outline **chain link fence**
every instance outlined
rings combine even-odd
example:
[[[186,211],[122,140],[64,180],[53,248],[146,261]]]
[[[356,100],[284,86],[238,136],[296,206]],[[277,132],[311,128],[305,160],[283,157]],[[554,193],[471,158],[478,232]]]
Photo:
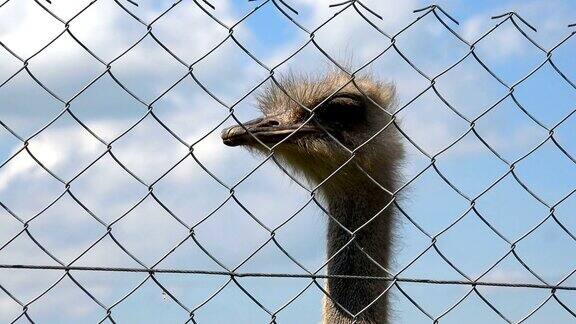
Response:
[[[425,243],[400,260],[388,276],[363,278],[388,282],[385,294],[393,294],[400,304],[399,323],[407,310],[418,315],[411,318],[434,323],[447,321],[466,304],[486,314],[464,313],[459,319],[487,316],[492,322],[538,322],[538,315],[550,307],[568,321],[576,319],[575,259],[571,249],[576,246],[574,208],[559,216],[557,211],[574,205],[576,186],[572,173],[562,173],[565,183],[552,182],[551,186],[570,189],[551,199],[546,187],[535,188],[518,169],[546,146],[554,149],[551,160],[543,160],[541,167],[551,169],[554,159],[563,159],[567,170],[576,170],[574,135],[576,106],[573,100],[562,113],[545,114],[556,109],[555,98],[547,98],[548,106],[535,112],[518,92],[541,71],[548,68],[570,95],[576,94],[575,73],[555,63],[556,53],[574,46],[575,25],[567,26],[565,36],[547,48],[541,45],[531,36],[537,29],[514,11],[492,17],[494,25],[470,41],[457,32],[458,20],[445,9],[434,4],[414,11],[413,19],[393,33],[377,25],[383,16],[368,4],[354,0],[331,4],[332,15],[311,30],[298,19],[300,9],[282,0],[257,1],[243,17],[229,24],[218,15],[219,7],[207,1],[189,1],[223,35],[209,48],[198,45],[202,53],[192,60],[177,54],[158,32],[157,24],[170,23],[168,15],[183,9],[184,1],[175,1],[152,19],[140,18],[134,1],[93,0],[65,19],[55,12],[50,1],[34,0],[34,7],[59,25],[59,33],[26,56],[11,47],[10,42],[0,38],[1,60],[10,61],[15,69],[3,68],[0,91],[18,82],[33,85],[42,95],[41,105],[60,107],[31,132],[20,130],[34,117],[24,110],[16,122],[7,117],[8,106],[0,107],[2,132],[0,175],[0,225],[0,269],[0,311],[12,316],[3,320],[13,323],[46,322],[35,312],[49,295],[64,284],[84,297],[100,323],[123,322],[119,313],[128,308],[135,312],[147,307],[146,300],[131,301],[150,285],[162,294],[165,303],[186,322],[214,322],[197,315],[231,286],[241,295],[269,322],[306,322],[309,318],[298,312],[283,321],[281,316],[313,290],[311,309],[320,309],[319,296],[325,295],[326,259],[312,267],[280,239],[280,232],[310,207],[326,211],[316,197],[319,188],[310,189],[287,170],[282,169],[308,197],[274,227],[269,224],[266,213],[254,212],[242,197],[240,187],[255,176],[265,163],[276,163],[273,150],[231,183],[197,149],[208,137],[217,137],[225,122],[241,124],[240,109],[266,83],[280,84],[277,73],[305,49],[316,52],[349,77],[349,83],[383,57],[396,53],[424,86],[402,100],[391,119],[403,121],[385,126],[398,128],[408,149],[418,156],[421,162],[392,195],[395,208],[409,235],[420,236]],[[315,37],[344,13],[357,15],[385,40],[377,54],[352,70],[340,62]],[[277,14],[307,39],[269,66],[236,35],[245,22],[264,10]],[[92,7],[105,2],[119,10],[139,36],[114,57],[106,58],[76,35],[75,28]],[[84,82],[69,96],[44,80],[45,72],[34,69],[34,61],[65,36],[74,41],[77,50],[97,62],[97,73]],[[232,101],[224,98],[212,81],[197,76],[204,61],[231,44],[266,75]],[[145,42],[164,52],[170,63],[177,65],[181,74],[166,86],[159,83],[155,97],[137,92],[114,71],[130,54]],[[203,225],[227,208],[252,219],[249,229],[233,238],[240,241],[252,235],[251,227],[264,232],[265,239],[232,267],[202,237]],[[107,125],[89,123],[75,107],[82,97],[106,77],[115,89],[129,98],[135,118],[110,138],[101,134]],[[528,42],[538,61],[510,83],[477,52],[484,40],[502,32],[506,25]],[[117,151],[146,122],[178,142],[180,147],[178,159],[173,160],[160,150],[151,153],[167,164],[149,179],[133,167]],[[446,37],[451,36],[463,53],[435,74],[415,60],[399,39],[430,18]],[[432,151],[403,126],[417,111],[411,110],[418,100],[430,95],[441,102],[444,110],[463,125],[456,136]],[[453,102],[442,88],[442,79],[465,64],[471,64],[487,73],[489,81],[505,91],[473,114],[463,112],[467,108]],[[530,124],[528,131],[545,135],[511,158],[477,127],[506,102],[512,104],[512,109]],[[184,82],[193,82],[204,96],[197,105],[213,105],[222,114],[214,120],[183,121],[196,134],[191,141],[162,117],[162,101]],[[441,167],[447,152],[471,138],[487,151],[491,160],[501,168],[496,177],[484,175],[481,167],[468,179],[474,183],[488,182],[471,195]],[[118,192],[117,200],[124,200],[123,211],[108,216],[105,208],[98,211],[91,207],[99,192],[94,188],[76,192],[83,178],[105,158],[121,168],[122,177],[130,177],[135,190]],[[172,207],[179,190],[170,191],[168,200],[157,187],[186,163],[195,165],[210,182],[225,192],[224,198],[203,194],[202,188],[196,188],[195,195],[216,205],[211,210]],[[491,261],[472,273],[439,242],[471,218],[503,248],[483,247]],[[511,235],[502,222],[479,208],[479,202],[505,182],[516,184],[538,216],[526,217],[521,231]],[[94,144],[96,154],[85,161],[77,161],[74,172],[62,172],[56,167],[59,153],[50,154],[54,138],[37,140],[64,119],[80,127]],[[396,201],[396,197],[431,173],[446,189],[437,193],[454,195],[464,205],[439,220],[423,220],[418,213],[426,210],[410,208],[420,197]],[[130,217],[146,203],[154,203],[149,211],[165,214],[178,229],[172,237],[163,237],[170,245],[159,255],[143,255],[141,250],[135,251],[133,243],[165,244],[148,232],[138,230],[131,239],[117,234],[125,220],[137,218],[130,226],[138,226],[149,214]],[[70,218],[51,228],[51,235],[64,237],[73,242],[73,235],[90,237],[89,241],[63,258],[53,239],[38,234],[64,201],[77,207],[73,215],[89,215],[91,232],[85,232]],[[107,276],[129,273],[139,274],[138,281],[110,300],[100,297],[99,288],[87,283],[85,273],[101,273],[100,282],[108,282]],[[267,286],[267,293],[255,293],[247,279],[271,280],[284,278],[304,284],[273,308],[268,301],[276,286]],[[244,266],[271,246],[290,261],[293,271],[246,271]],[[169,265],[166,261],[188,246],[194,246],[217,267],[208,269]],[[543,228],[550,228],[546,241],[562,236],[567,255],[560,256],[551,251],[538,251],[538,245],[531,244],[530,258],[520,248]],[[106,242],[111,249],[119,249],[130,261],[121,267],[107,263],[86,265],[80,261]],[[31,194],[38,188],[19,188],[7,178],[23,169],[25,177],[40,174],[58,183],[40,186],[52,196],[49,200]],[[198,283],[185,289],[191,294],[202,286],[201,280],[220,279],[218,287],[204,291],[205,296],[192,303],[169,277],[197,278]],[[535,256],[548,254],[569,264],[555,273],[534,265]],[[497,280],[492,271],[511,261],[524,272],[520,277]],[[510,300],[523,297],[529,291],[538,291],[538,299],[530,307],[511,312]],[[41,251],[42,259],[29,260],[22,256],[29,252],[13,252],[11,248],[23,240]],[[431,255],[442,264],[441,276],[413,269]],[[31,282],[33,294],[23,294],[10,275],[25,270],[23,282]],[[440,287],[455,287],[457,298],[442,301],[444,295],[435,290],[432,296],[421,292]],[[504,302],[491,294],[506,289],[521,291]],[[51,271],[50,281],[34,286],[40,271]],[[0,13],[8,15],[15,0],[2,1]],[[113,175],[94,171],[101,184],[112,180]],[[75,305],[54,302],[51,309],[75,309]],[[296,230],[294,240],[308,240],[308,233]],[[233,307],[235,300],[230,296],[223,304]],[[467,258],[481,257],[479,252],[468,252]],[[110,93],[112,105],[123,103]],[[74,135],[65,134],[56,140],[67,141]],[[453,166],[465,169],[470,159]],[[23,156],[30,162],[18,170]],[[195,187],[194,179],[179,181]],[[23,211],[27,202],[37,210]],[[559,140],[558,132],[565,132],[569,135]],[[282,205],[284,197],[277,197],[276,204]],[[16,195],[26,203],[14,203]],[[499,127],[509,127],[504,119]],[[74,155],[81,147],[67,153]],[[153,68],[163,70],[161,63]],[[3,104],[11,104],[5,96]],[[475,92],[482,92],[482,83]]]

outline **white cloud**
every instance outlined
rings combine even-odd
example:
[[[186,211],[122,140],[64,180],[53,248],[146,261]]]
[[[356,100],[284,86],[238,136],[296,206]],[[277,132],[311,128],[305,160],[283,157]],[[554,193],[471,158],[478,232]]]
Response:
[[[526,48],[527,42],[514,26],[507,24],[500,27],[497,32],[492,33],[490,51],[485,51],[492,58],[500,60],[506,60],[507,58],[520,55]],[[487,20],[485,15],[479,15],[469,19],[464,23],[463,32],[464,38],[470,42],[477,40],[481,36],[491,27],[494,25],[494,21]]]
[[[42,138],[28,146],[33,155],[41,161],[49,170],[57,167],[63,163],[64,159],[72,153],[74,148],[79,147],[82,151],[79,153],[91,153],[95,151],[95,147],[92,141],[85,141],[81,138],[73,137],[74,133],[66,129],[59,129],[55,131],[47,131]],[[24,145],[20,145],[11,152],[8,156],[16,155],[0,172],[0,191],[6,190],[13,180],[19,177],[37,177],[43,174],[37,170],[31,173],[34,167],[38,165],[25,150],[19,150]],[[72,137],[74,143],[71,145],[57,145],[65,139],[67,140]]]
[[[107,149],[73,122],[62,125],[58,122],[30,141],[29,150],[44,166],[67,180]],[[72,32],[99,55],[108,60],[128,46],[135,35],[143,35],[146,30],[144,25],[135,30],[125,24],[130,18],[111,2],[100,1],[71,23]],[[12,50],[23,57],[27,57],[42,47],[63,29],[63,25],[53,19],[35,3],[11,1],[1,11],[3,25],[11,27],[0,31],[0,39]],[[106,233],[104,229],[76,209],[55,205],[56,215],[42,215],[31,224],[30,230],[40,241],[60,258],[70,261],[79,252],[78,248],[94,240],[94,232]],[[157,35],[178,54],[191,60],[205,52],[226,35],[226,31],[214,24],[191,3],[186,2],[178,8],[168,24],[159,21],[156,28]],[[164,139],[157,136],[160,124],[144,123],[132,131],[125,141],[114,146],[125,164],[161,172],[167,170],[166,159],[173,161],[184,156],[188,149],[175,141],[164,147]],[[69,79],[76,79],[86,62],[78,59],[78,45],[68,39],[50,46],[50,60],[40,60],[32,62],[31,69],[41,74],[47,69],[52,87]],[[24,150],[0,170],[0,191],[3,195],[3,202],[28,199],[22,191],[14,191],[15,184],[26,186],[49,177]],[[123,62],[122,67],[129,76],[147,71],[147,77],[165,78],[168,72],[149,63],[165,53],[160,47],[148,44],[134,51],[135,59]],[[98,186],[103,182],[92,178],[87,182],[73,185],[73,190],[91,192],[97,209],[112,208],[110,194],[131,189],[110,178],[106,187]],[[154,240],[145,240],[149,245],[133,244],[142,241],[142,233],[137,228],[143,221],[129,216],[117,224],[115,232],[126,245],[139,247],[135,253],[160,251]],[[43,258],[41,251],[26,244],[19,246],[18,241],[31,243],[24,235],[2,250],[4,262],[27,263],[25,256]],[[206,163],[217,164],[227,152],[214,135],[195,145],[195,153]],[[173,224],[160,217],[145,217],[149,226],[141,227],[154,231],[152,237],[161,241],[181,240],[187,232],[175,236]],[[66,242],[57,236],[65,234],[56,228],[46,233],[44,221],[47,217],[62,224],[77,224],[76,231],[87,230],[85,238],[74,238],[75,242]],[[83,121],[92,129],[104,134],[119,134],[128,125],[120,119],[89,119]],[[17,295],[27,294],[43,285],[11,276],[2,276]],[[62,299],[51,299],[51,303],[43,303],[33,309],[41,314],[59,313],[58,303],[78,289],[69,287],[62,292]],[[111,250],[96,248],[86,262],[102,265],[113,261]],[[68,17],[80,7],[77,2],[58,1],[48,8]],[[177,168],[171,176],[182,184],[194,180],[200,169]],[[181,136],[189,140],[197,140],[206,133],[208,124],[202,127],[187,129]],[[81,317],[94,305],[82,299],[72,310],[72,319]],[[100,168],[100,178],[115,174],[114,165],[109,163]],[[203,108],[188,114],[188,118],[201,120],[209,109]],[[186,122],[177,114],[168,114],[165,118],[173,123]],[[7,74],[18,65],[3,65],[8,60],[0,60],[0,68]],[[154,215],[160,208],[150,206],[138,215]],[[157,16],[160,12],[151,8],[141,14],[149,18]],[[11,307],[10,297],[0,296],[1,307]],[[7,157],[12,155],[23,145],[19,143],[13,148],[2,154]],[[219,13],[229,16],[226,4],[220,2]],[[15,234],[3,231],[2,243]],[[47,277],[42,273],[34,277],[44,282]],[[184,107],[172,104],[172,109],[182,112]],[[224,52],[218,54],[223,59],[229,54]],[[111,38],[117,46],[109,46]],[[19,215],[26,219],[33,215]]]

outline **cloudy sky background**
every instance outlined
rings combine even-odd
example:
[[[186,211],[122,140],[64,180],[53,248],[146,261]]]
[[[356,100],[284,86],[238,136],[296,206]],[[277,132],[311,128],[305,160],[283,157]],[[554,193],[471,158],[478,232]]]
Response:
[[[263,159],[220,144],[219,129],[233,124],[227,108],[209,96],[189,75],[164,95],[188,70],[148,36],[110,66],[115,77],[145,105],[128,94],[106,73],[78,96],[75,95],[107,69],[66,33],[27,63],[34,76],[64,102],[72,99],[70,109],[86,126],[108,143],[142,118],[150,101],[158,118],[189,145],[193,142],[196,159],[228,186],[236,184]],[[149,116],[111,145],[114,156],[146,184],[152,183],[183,158],[182,162],[154,185],[154,195],[186,224],[193,225],[223,205],[194,230],[199,243],[229,269],[235,268],[268,239],[270,234],[229,198],[229,190],[217,182],[187,154],[187,149]],[[537,33],[520,26],[547,50],[569,35],[576,6],[568,1],[486,1],[473,5],[466,1],[451,0],[436,2],[461,22],[459,26],[443,19],[470,43],[498,22],[489,18],[514,9],[538,29]],[[149,189],[122,169],[108,153],[72,182],[69,191],[106,224],[115,220],[146,196]],[[62,262],[69,264],[105,234],[106,230],[67,194],[28,224],[33,237]],[[111,228],[119,243],[149,267],[187,237],[188,231],[149,196]],[[67,113],[28,142],[31,153],[58,177],[67,182],[106,151],[106,146],[89,134]],[[69,24],[72,34],[106,63],[121,54],[145,34],[147,29],[112,1],[98,0]],[[284,175],[269,160],[235,189],[237,199],[267,227],[276,227],[307,203],[310,195]],[[23,150],[0,168],[0,202],[23,220],[30,219],[63,193],[65,186],[44,170]],[[185,62],[193,63],[228,36],[228,30],[215,22],[192,1],[184,1],[153,24],[153,34]],[[194,76],[225,105],[234,104],[269,75],[230,39],[194,66]],[[310,38],[286,19],[270,2],[233,29],[236,39],[266,66],[276,66]],[[438,238],[437,247],[470,278],[482,274],[511,248],[472,213]],[[0,87],[0,120],[23,138],[33,135],[65,107],[22,71]],[[509,176],[476,201],[476,208],[501,233],[513,242],[550,213]],[[26,60],[62,32],[64,26],[33,1],[12,0],[0,7],[0,42]],[[513,162],[539,144],[549,133],[532,121],[508,98],[475,123],[477,132],[506,159]],[[469,125],[452,112],[429,90],[400,113],[404,132],[431,156],[465,133]],[[470,134],[437,158],[437,167],[465,194],[474,198],[509,169]],[[350,9],[315,33],[316,42],[332,56],[357,68],[379,54],[391,43]],[[421,70],[432,77],[464,56],[469,50],[430,15],[397,37],[396,46]],[[439,233],[470,207],[430,168],[408,187],[409,196],[401,205],[429,234]],[[438,90],[462,114],[472,119],[507,94],[507,90],[470,57],[436,81]],[[550,219],[516,246],[517,254],[545,280],[553,284],[576,269],[576,242]],[[549,141],[515,167],[518,176],[547,204],[553,205],[576,188],[576,164]],[[503,81],[513,85],[546,58],[508,22],[476,45],[476,53]],[[576,108],[576,90],[547,64],[513,91],[525,109],[550,128]],[[68,278],[64,279],[29,307],[28,314],[39,323],[91,323],[102,319],[106,313]],[[277,232],[278,242],[307,269],[315,270],[324,263],[324,216],[312,203]],[[136,292],[111,311],[116,322],[184,322],[188,317],[185,311],[169,299],[150,278]],[[271,319],[232,282],[194,314],[199,323],[265,323]],[[0,264],[57,265],[22,231],[23,227],[8,211],[0,208]],[[396,83],[402,107],[430,84],[394,52],[388,51],[368,67],[376,76]],[[73,271],[72,276],[108,307],[141,283],[147,274]],[[225,276],[157,274],[156,279],[189,308],[194,308],[230,280]],[[511,320],[521,319],[550,295],[549,290],[480,287],[478,291]],[[267,308],[276,311],[311,282],[305,279],[244,278],[237,281]],[[26,304],[62,277],[62,271],[1,269],[0,285]],[[429,313],[436,317],[469,292],[468,286],[401,284],[402,288]],[[415,19],[414,10],[428,4],[416,1],[366,1],[383,19],[367,16],[384,31],[392,35]],[[81,266],[140,267],[107,236],[72,264]],[[313,323],[320,319],[321,290],[312,286],[277,316],[279,322]],[[244,272],[303,273],[276,247],[270,243],[237,270]],[[213,270],[224,270],[189,239],[156,267]],[[395,270],[401,270],[430,245],[430,239],[405,220],[400,228]],[[404,277],[462,280],[432,249],[402,273]],[[474,294],[444,318],[451,323],[494,323],[500,319]],[[301,13],[293,17],[310,31],[334,14],[327,1],[300,0],[288,2]],[[510,255],[481,279],[488,281],[540,283]],[[319,72],[331,64],[315,47],[309,45],[277,70]],[[205,9],[230,26],[262,2],[213,1],[217,10]],[[554,51],[553,60],[569,79],[576,81],[575,42],[571,39]],[[392,289],[398,323],[429,322],[397,289]],[[140,7],[119,1],[147,24],[173,4],[167,1],[139,1]],[[552,299],[527,322],[567,322],[574,318]],[[570,155],[576,156],[575,115],[555,129],[555,138]],[[576,198],[573,194],[555,208],[555,215],[571,231],[576,233]],[[90,1],[56,1],[51,5],[40,2],[64,20],[70,19]],[[23,147],[23,143],[0,127],[0,155],[5,162]],[[0,83],[10,78],[24,64],[0,47]],[[21,315],[22,307],[0,290],[0,321],[8,322]],[[404,176],[409,180],[431,161],[408,144],[409,157]],[[258,115],[251,95],[234,107],[235,116],[243,121]],[[565,305],[576,310],[576,295],[560,290],[556,294]],[[571,276],[563,285],[575,286],[575,279]]]

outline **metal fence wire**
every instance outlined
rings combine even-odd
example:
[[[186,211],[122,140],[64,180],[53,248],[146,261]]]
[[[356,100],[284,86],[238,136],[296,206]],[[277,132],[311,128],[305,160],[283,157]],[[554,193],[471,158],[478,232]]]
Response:
[[[374,23],[382,18],[377,11],[360,1],[350,0],[330,5],[334,14],[312,31],[297,22],[298,9],[283,0],[268,0],[257,2],[249,13],[230,26],[216,16],[218,8],[206,0],[193,2],[217,27],[227,32],[226,36],[194,62],[179,57],[156,33],[156,25],[170,13],[181,9],[182,1],[175,2],[153,20],[145,21],[134,13],[136,2],[118,0],[108,1],[127,14],[125,19],[130,19],[141,26],[141,37],[113,59],[104,59],[74,34],[73,27],[93,5],[109,0],[93,0],[69,19],[64,19],[53,12],[50,1],[34,0],[35,6],[61,25],[61,32],[32,55],[22,56],[1,38],[0,44],[4,52],[1,60],[18,60],[19,68],[0,81],[0,90],[18,78],[37,85],[62,108],[31,135],[24,135],[0,114],[0,124],[4,130],[3,138],[17,143],[17,151],[3,150],[0,172],[6,171],[18,156],[27,155],[52,178],[60,183],[60,188],[51,201],[33,214],[21,214],[0,196],[2,222],[18,223],[17,229],[0,237],[0,257],[18,240],[27,240],[40,249],[47,258],[41,262],[25,264],[0,258],[0,268],[4,271],[30,271],[30,277],[43,270],[58,271],[58,278],[29,298],[25,298],[0,276],[0,296],[4,304],[17,304],[18,311],[11,323],[38,322],[33,311],[53,289],[68,281],[101,310],[100,323],[109,322],[116,323],[119,310],[147,284],[153,283],[161,290],[166,300],[187,314],[187,322],[201,322],[196,315],[228,286],[235,286],[275,324],[277,317],[311,289],[326,295],[323,281],[330,276],[325,273],[325,263],[314,269],[305,266],[276,237],[278,230],[291,221],[307,206],[314,205],[323,209],[316,196],[318,189],[299,184],[309,195],[308,201],[277,227],[268,227],[262,216],[251,212],[238,196],[237,187],[251,177],[266,161],[275,162],[274,150],[236,183],[226,183],[196,156],[195,148],[206,136],[217,134],[227,120],[241,123],[235,112],[236,107],[247,100],[268,81],[281,85],[276,71],[304,49],[313,49],[333,63],[333,67],[348,75],[350,83],[373,62],[387,53],[397,53],[427,85],[412,98],[402,103],[392,115],[393,122],[385,127],[398,127],[405,143],[427,160],[425,166],[408,179],[393,193],[390,208],[396,208],[401,219],[427,239],[426,247],[387,276],[362,278],[365,280],[382,280],[389,283],[384,295],[394,290],[427,322],[438,323],[472,299],[496,320],[511,323],[518,323],[530,320],[544,308],[552,304],[576,322],[576,304],[571,296],[576,293],[576,286],[572,285],[576,266],[557,281],[552,281],[523,257],[517,248],[541,227],[551,225],[572,244],[576,245],[576,229],[556,214],[556,210],[573,197],[576,187],[554,202],[546,199],[517,173],[517,167],[545,145],[554,145],[558,154],[570,161],[572,168],[576,167],[576,156],[557,139],[556,133],[576,112],[573,101],[569,112],[559,118],[550,126],[526,108],[516,91],[544,67],[554,71],[571,91],[576,93],[576,82],[554,62],[555,53],[569,44],[576,31],[575,25],[568,26],[564,37],[547,49],[530,36],[537,29],[515,12],[507,12],[494,17],[494,26],[472,42],[464,39],[452,26],[459,22],[440,6],[430,5],[414,11],[414,19],[392,35]],[[228,202],[232,202],[239,212],[246,213],[267,233],[268,238],[238,265],[231,268],[197,238],[201,224],[212,217]],[[185,80],[194,82],[228,114],[221,121],[195,142],[188,142],[166,124],[155,108],[155,104]],[[227,197],[212,211],[193,223],[171,208],[155,190],[156,185],[184,161],[193,161],[216,183],[228,192]],[[118,224],[140,205],[149,200],[155,201],[157,208],[165,211],[188,233],[154,262],[146,262],[114,233]],[[64,177],[35,155],[29,144],[62,118],[70,118],[106,148],[72,176]],[[104,157],[110,158],[144,189],[144,194],[122,213],[109,220],[92,210],[82,197],[75,193],[75,184]],[[117,87],[141,106],[137,120],[111,140],[106,140],[72,109],[80,96],[105,76],[111,78]],[[384,50],[355,70],[348,70],[335,59],[316,41],[315,36],[319,31],[331,28],[331,22],[345,12],[357,14],[388,41]],[[116,154],[115,145],[145,121],[152,121],[181,144],[185,151],[181,157],[152,181],[145,180]],[[70,261],[65,261],[41,239],[37,238],[33,226],[62,199],[70,199],[95,220],[94,227],[98,227],[99,237]],[[195,67],[229,42],[267,72],[268,76],[233,103],[228,103],[195,75]],[[275,66],[267,66],[236,37],[234,32],[244,21],[265,8],[275,10],[286,18],[286,22],[308,36],[307,40]],[[72,96],[63,96],[43,80],[30,62],[51,48],[56,41],[67,34],[82,50],[101,64],[101,71]],[[466,209],[437,232],[432,233],[396,201],[396,197],[426,172],[434,172],[457,195],[466,201]],[[115,74],[114,68],[122,63],[122,59],[144,41],[151,41],[167,53],[174,62],[184,67],[184,73],[151,101],[136,93]],[[396,118],[425,94],[437,97],[451,113],[466,124],[466,128],[457,138],[437,152],[429,152],[406,132]],[[469,195],[450,180],[438,166],[445,152],[462,141],[467,136],[472,136],[491,152],[492,157],[505,167],[505,171],[476,195]],[[467,50],[462,56],[436,75],[427,74],[397,42],[398,38],[422,22],[424,17],[433,18]],[[533,200],[547,211],[521,235],[512,236],[504,232],[476,206],[478,201],[503,181],[515,181]],[[548,135],[515,159],[508,159],[477,130],[477,124],[506,99],[514,102],[516,110],[528,118],[532,126]],[[446,233],[463,221],[473,217],[507,247],[504,253],[495,257],[495,261],[472,276],[450,257],[438,243]],[[437,80],[462,64],[468,59],[488,73],[493,82],[506,89],[504,94],[473,117],[467,116],[438,89]],[[476,48],[489,35],[498,34],[504,24],[511,25],[540,55],[540,62],[513,83],[505,82],[498,72],[489,67]],[[306,280],[307,284],[279,307],[272,308],[243,284],[241,278],[292,278]],[[85,273],[141,273],[144,278],[112,303],[104,301],[78,277]],[[224,283],[198,304],[190,305],[160,279],[161,275],[172,275],[227,278]],[[486,287],[505,289],[521,288],[545,292],[542,299],[520,317],[512,316],[486,294]],[[430,310],[406,289],[410,283],[421,287],[450,286],[463,288],[460,297],[440,312]],[[77,262],[105,239],[109,239],[133,261],[133,267],[83,266]],[[299,269],[295,272],[243,272],[241,267],[269,245],[277,248]],[[193,244],[218,265],[219,270],[162,267],[162,263],[186,244]],[[413,277],[405,274],[427,253],[433,253],[448,267],[458,273],[458,279],[440,279],[423,276]],[[515,282],[491,280],[486,274],[510,258],[529,273],[529,277]],[[0,14],[12,3],[19,0],[5,0],[0,5]],[[293,180],[298,181],[290,172],[282,169]],[[74,308],[74,305],[56,305],[63,308]],[[352,234],[349,243],[355,243]]]

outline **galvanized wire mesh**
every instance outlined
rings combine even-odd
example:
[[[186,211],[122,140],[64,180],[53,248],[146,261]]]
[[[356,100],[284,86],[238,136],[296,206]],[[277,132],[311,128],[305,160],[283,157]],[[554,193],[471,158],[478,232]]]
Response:
[[[438,5],[431,5],[414,11],[416,17],[393,35],[373,23],[382,17],[361,1],[351,0],[333,4],[334,15],[311,31],[294,19],[299,11],[282,0],[262,0],[245,16],[233,24],[226,24],[214,14],[215,7],[207,1],[193,1],[207,17],[229,34],[194,62],[181,58],[155,34],[155,24],[170,12],[178,10],[183,1],[176,1],[155,19],[147,21],[132,12],[133,1],[113,1],[141,27],[141,37],[111,60],[104,59],[78,38],[70,28],[83,13],[100,0],[94,0],[67,20],[52,12],[49,4],[35,0],[36,5],[61,25],[61,33],[30,56],[22,56],[0,40],[0,44],[10,57],[19,61],[20,68],[1,81],[0,90],[17,77],[26,76],[27,80],[36,84],[60,105],[61,109],[52,119],[29,135],[23,136],[12,125],[0,119],[0,124],[18,144],[18,150],[3,158],[0,170],[5,169],[18,155],[28,155],[39,166],[60,184],[60,190],[54,199],[35,214],[23,215],[12,211],[11,206],[0,198],[0,205],[8,217],[19,223],[19,230],[8,237],[0,237],[0,255],[16,240],[23,237],[35,244],[52,261],[42,264],[0,264],[1,269],[32,269],[59,270],[60,277],[33,298],[23,300],[0,279],[0,290],[21,307],[21,311],[11,322],[36,322],[29,309],[42,302],[42,297],[67,278],[102,310],[101,322],[115,322],[115,311],[147,282],[152,282],[160,288],[168,299],[188,314],[188,322],[197,322],[194,315],[229,285],[235,285],[268,316],[270,324],[276,322],[277,316],[308,290],[316,289],[327,295],[320,280],[330,277],[323,272],[326,262],[314,269],[307,268],[276,239],[276,232],[309,205],[315,204],[327,214],[329,221],[334,221],[316,198],[318,188],[309,188],[286,170],[281,169],[310,195],[308,201],[276,228],[268,226],[238,198],[235,190],[267,161],[275,162],[274,147],[270,148],[270,154],[236,183],[227,183],[202,163],[195,153],[196,146],[207,136],[218,131],[225,122],[232,120],[241,124],[235,113],[236,108],[267,82],[279,83],[275,72],[305,48],[313,48],[326,57],[335,67],[348,75],[350,83],[377,59],[389,52],[396,52],[428,85],[391,115],[393,121],[385,127],[397,127],[408,144],[428,160],[427,165],[404,182],[399,189],[391,193],[393,198],[389,208],[395,208],[402,218],[428,239],[428,245],[411,260],[385,277],[367,277],[363,280],[383,280],[389,283],[387,291],[395,289],[411,303],[414,309],[432,322],[438,322],[474,295],[503,322],[516,323],[528,320],[547,304],[555,303],[576,319],[576,309],[559,295],[559,291],[576,291],[576,286],[567,284],[576,271],[572,269],[559,280],[552,282],[525,260],[516,248],[543,225],[551,223],[575,244],[576,237],[573,229],[556,216],[555,211],[576,192],[576,187],[559,199],[552,201],[545,199],[518,175],[515,168],[545,144],[551,144],[576,167],[576,157],[555,136],[556,130],[564,125],[576,112],[576,106],[550,126],[540,120],[525,107],[515,91],[543,67],[551,67],[572,91],[576,91],[576,83],[554,62],[554,53],[568,44],[576,32],[571,24],[566,31],[566,36],[547,49],[535,41],[525,29],[536,29],[514,11],[493,17],[495,26],[473,41],[467,41],[450,26],[458,21]],[[268,233],[268,239],[236,266],[230,268],[196,238],[198,227],[228,202],[233,202]],[[155,191],[155,186],[184,161],[194,161],[217,183],[228,191],[227,197],[211,212],[192,224],[169,207]],[[184,80],[191,80],[228,112],[226,117],[195,142],[187,141],[171,129],[157,113],[154,105]],[[146,262],[127,247],[114,233],[115,226],[141,204],[151,199],[189,233],[180,238],[178,243],[153,262]],[[146,190],[124,213],[118,215],[111,221],[103,218],[89,208],[75,192],[75,183],[103,157],[109,157]],[[71,261],[64,261],[36,237],[29,227],[65,197],[70,198],[97,222],[101,235]],[[65,116],[70,117],[106,149],[72,176],[63,177],[42,162],[29,147],[30,142]],[[110,77],[118,87],[136,101],[142,108],[138,119],[113,139],[107,140],[83,121],[71,108],[79,97],[105,75]],[[63,35],[71,36],[82,49],[101,64],[102,71],[71,96],[63,96],[42,81],[28,62],[41,54]],[[244,21],[264,7],[272,7],[283,15],[309,39],[275,66],[267,66],[235,37],[234,32]],[[319,30],[330,28],[331,21],[342,13],[354,11],[389,41],[386,48],[358,68],[351,71],[334,59],[314,38]],[[185,151],[180,158],[154,180],[146,180],[124,163],[115,153],[115,144],[128,135],[145,120],[152,120],[181,144]],[[195,67],[227,42],[232,42],[258,65],[269,75],[233,103],[228,103],[195,76]],[[153,41],[186,71],[177,80],[161,91],[160,95],[149,101],[135,93],[114,74],[114,66],[144,40]],[[432,170],[467,204],[467,208],[449,224],[433,234],[423,226],[396,201],[396,197],[423,174]],[[431,93],[442,101],[446,108],[466,124],[468,128],[450,143],[437,152],[429,152],[407,134],[395,118],[422,96]],[[477,218],[507,246],[507,251],[488,267],[473,276],[460,268],[458,263],[450,258],[437,243],[442,236],[465,218]],[[500,230],[476,206],[478,200],[505,179],[516,181],[534,200],[549,211],[522,235],[511,237]],[[437,165],[443,154],[469,136],[475,136],[507,170],[476,195],[468,195],[449,179]],[[548,133],[539,143],[515,159],[507,159],[477,131],[476,124],[505,100],[512,100],[520,112],[530,119],[533,126]],[[432,17],[467,49],[465,54],[437,74],[430,75],[411,60],[403,48],[397,44],[397,38],[422,21],[423,17]],[[459,107],[451,103],[437,87],[437,80],[460,65],[465,59],[471,59],[489,74],[494,81],[506,89],[505,94],[472,118],[461,113]],[[499,33],[502,24],[511,24],[540,54],[540,63],[513,83],[505,82],[476,52],[477,44],[490,35]],[[100,300],[75,277],[77,272],[134,272],[146,274],[145,278],[112,304]],[[157,278],[159,274],[204,275],[226,277],[227,281],[198,305],[190,305],[183,301]],[[270,308],[237,279],[248,277],[293,278],[308,279],[308,284],[279,308]],[[511,318],[478,289],[484,287],[514,287],[547,291],[546,297],[520,318]],[[467,287],[461,298],[440,313],[433,313],[411,296],[404,288],[405,283],[424,285],[456,285]],[[300,269],[299,273],[245,272],[237,270],[268,245],[274,245]],[[76,262],[107,237],[135,262],[135,267],[81,266]],[[194,243],[222,269],[216,271],[208,270],[158,267],[161,263],[186,243]],[[404,276],[405,272],[425,254],[431,251],[461,276],[458,281]],[[529,282],[499,282],[487,280],[485,275],[510,256],[532,275]],[[348,163],[353,163],[356,148],[351,148]],[[9,3],[17,0],[8,0],[0,4],[0,11]],[[351,231],[349,244],[357,244]]]

